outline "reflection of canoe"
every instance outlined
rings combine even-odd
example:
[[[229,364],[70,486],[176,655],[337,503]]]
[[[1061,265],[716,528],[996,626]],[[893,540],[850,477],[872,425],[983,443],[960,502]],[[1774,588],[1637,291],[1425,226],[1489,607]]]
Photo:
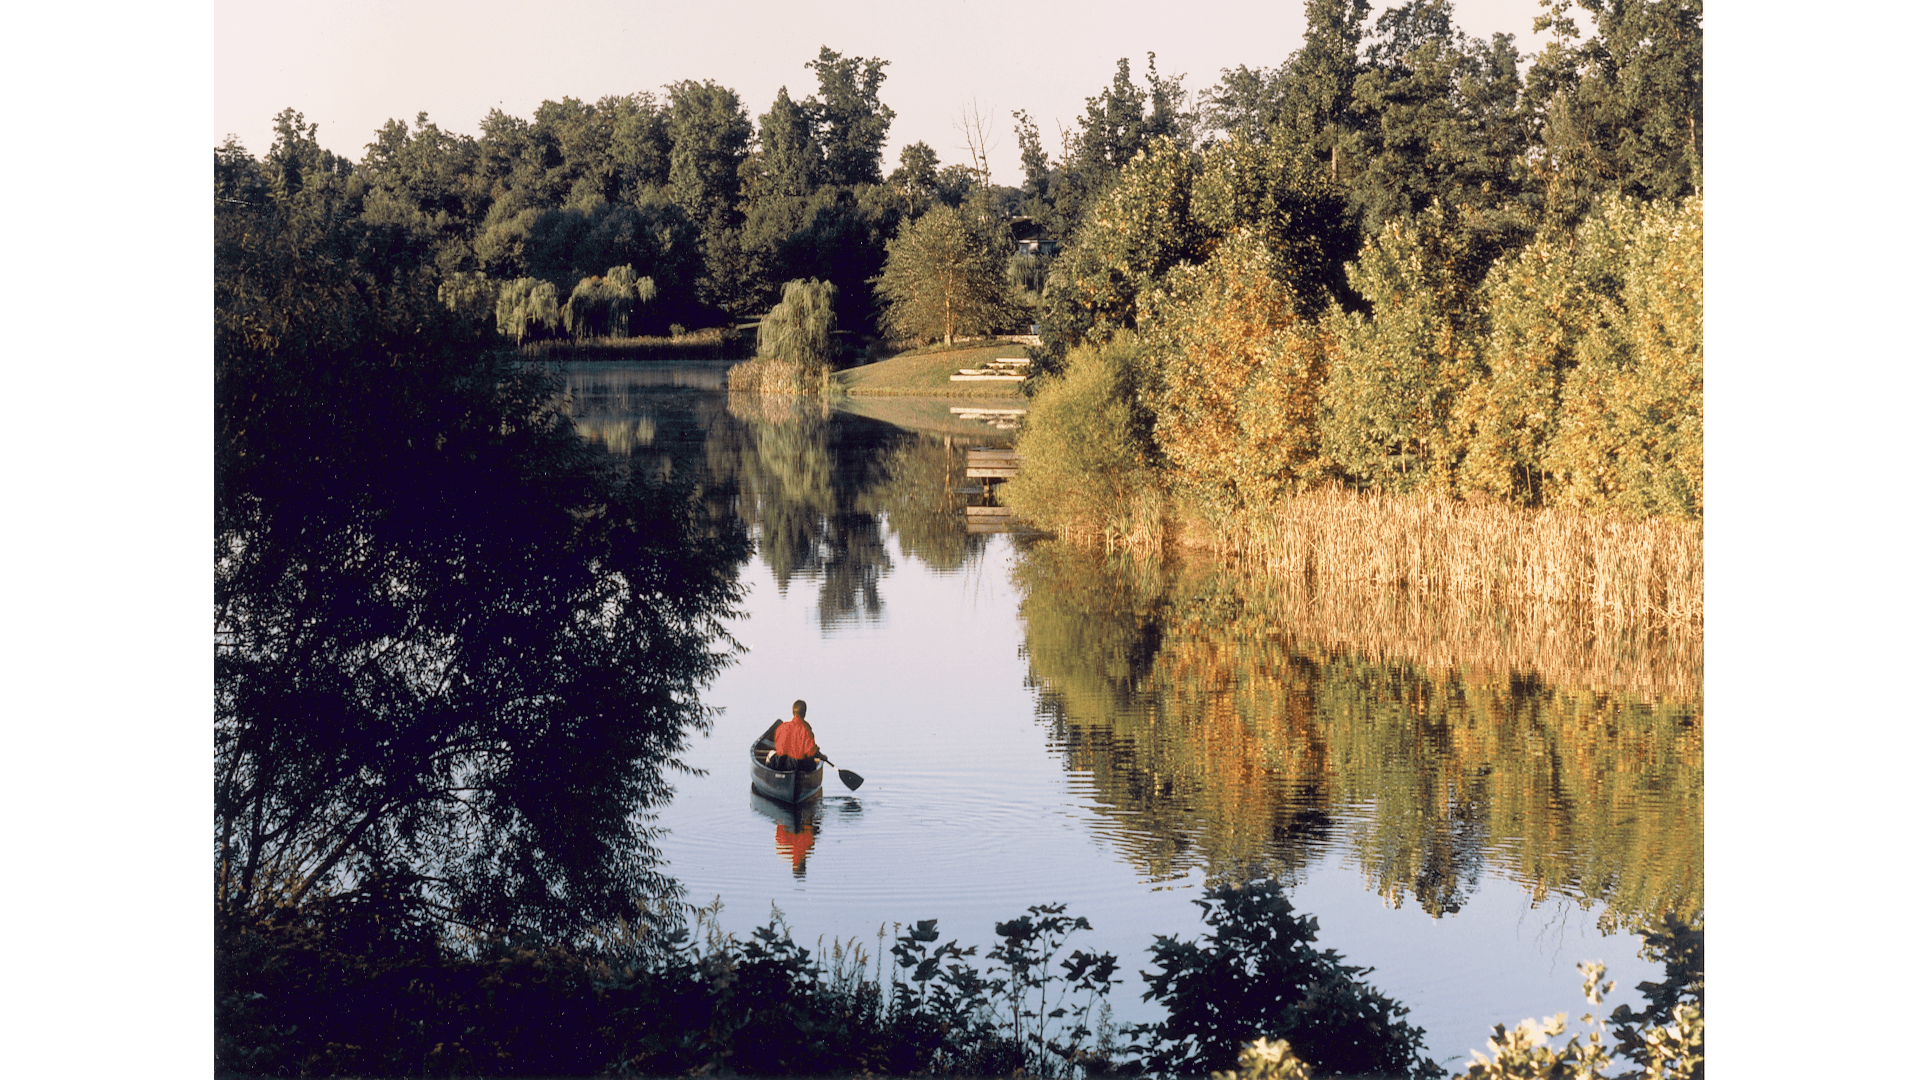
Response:
[[[770,738],[763,737],[754,743],[750,751],[751,782],[754,792],[782,804],[797,805],[819,797],[823,786],[825,770],[817,766],[807,771],[784,771],[771,768],[765,763],[773,754],[773,744]]]
[[[755,789],[750,791],[750,809],[771,822],[784,825],[790,830],[795,831],[812,826],[822,815],[827,800],[818,798],[795,804],[771,800]]]

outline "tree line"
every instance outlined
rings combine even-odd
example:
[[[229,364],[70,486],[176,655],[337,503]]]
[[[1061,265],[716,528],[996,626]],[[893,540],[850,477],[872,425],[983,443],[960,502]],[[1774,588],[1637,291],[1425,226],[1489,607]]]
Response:
[[[1070,241],[1048,269],[1039,320],[1053,386],[1041,390],[1027,437],[1066,452],[1008,496],[1046,525],[1074,527],[1064,507],[1094,498],[1094,518],[1170,494],[1186,496],[1216,516],[1329,483],[1388,493],[1420,492],[1694,519],[1703,513],[1701,6],[1693,0],[1580,0],[1596,29],[1585,38],[1560,0],[1535,25],[1553,37],[1525,68],[1510,34],[1472,40],[1454,29],[1447,0],[1412,0],[1371,20],[1366,0],[1309,0],[1307,40],[1280,68],[1229,70],[1188,115],[1174,108],[1150,135],[1161,97],[1112,90],[1093,100],[1060,167],[1030,156],[1026,207],[1069,231]],[[1132,152],[1090,200],[1061,177],[1115,160],[1115,141]]]
[[[477,138],[444,130],[423,114],[385,124],[359,161],[350,161],[319,146],[316,126],[290,107],[275,119],[275,143],[257,160],[232,137],[216,150],[216,199],[232,205],[299,196],[388,232],[388,240],[445,285],[448,305],[495,322],[511,338],[665,333],[671,325],[712,326],[765,313],[793,280],[829,280],[839,289],[839,323],[849,334],[870,333],[879,325],[871,284],[901,221],[963,196],[973,174],[960,166],[943,167],[924,143],[909,148],[891,178],[882,175],[882,154],[894,112],[879,99],[888,61],[840,54],[824,46],[808,67],[818,88],[800,101],[783,88],[756,122],[736,91],[709,80],[676,82],[654,92],[543,102],[529,120],[490,110]]]

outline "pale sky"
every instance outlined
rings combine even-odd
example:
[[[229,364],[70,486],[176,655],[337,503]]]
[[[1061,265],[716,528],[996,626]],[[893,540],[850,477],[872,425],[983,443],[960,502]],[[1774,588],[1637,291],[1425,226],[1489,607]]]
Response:
[[[1023,107],[1034,116],[1050,154],[1060,153],[1059,126],[1072,127],[1088,98],[1110,82],[1118,59],[1128,57],[1140,85],[1151,49],[1163,74],[1186,73],[1186,87],[1195,93],[1215,83],[1223,67],[1276,67],[1299,45],[1305,22],[1301,0],[1263,4],[1216,0],[1058,4],[1037,0],[960,0],[925,6],[857,0],[805,3],[736,0],[730,3],[570,0],[538,5],[498,0],[309,0],[300,3],[223,0],[215,5],[214,145],[231,132],[258,156],[272,144],[272,116],[289,105],[317,124],[321,145],[357,161],[386,119],[412,120],[423,109],[444,130],[476,136],[489,108],[529,120],[542,100],[654,91],[673,81],[711,79],[737,91],[756,123],[783,84],[797,100],[814,93],[817,85],[806,65],[825,44],[841,54],[889,60],[880,99],[895,110],[884,169],[895,167],[900,147],[925,140],[947,165],[967,157],[957,121],[971,102],[992,118],[990,161],[996,183],[1018,184],[1018,149],[1010,113]],[[1537,0],[1456,0],[1456,24],[1476,38],[1511,31],[1525,53],[1545,42],[1530,33]]]

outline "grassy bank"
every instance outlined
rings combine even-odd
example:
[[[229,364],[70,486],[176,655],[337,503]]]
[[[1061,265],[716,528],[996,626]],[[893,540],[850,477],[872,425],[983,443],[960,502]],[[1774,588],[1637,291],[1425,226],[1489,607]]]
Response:
[[[948,378],[961,368],[984,368],[992,359],[1029,356],[1027,347],[1016,343],[998,342],[984,344],[969,342],[951,347],[937,346],[908,351],[874,363],[837,372],[833,375],[833,387],[838,392],[854,395],[892,395],[929,397],[1004,398],[1017,393],[1014,383],[954,383]]]

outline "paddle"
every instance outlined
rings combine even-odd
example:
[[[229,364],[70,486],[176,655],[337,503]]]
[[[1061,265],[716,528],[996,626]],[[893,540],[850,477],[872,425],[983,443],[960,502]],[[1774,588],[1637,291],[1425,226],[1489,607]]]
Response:
[[[857,790],[864,782],[864,778],[858,774],[849,770],[840,768],[822,754],[820,759],[836,769],[839,777],[849,790]]]

